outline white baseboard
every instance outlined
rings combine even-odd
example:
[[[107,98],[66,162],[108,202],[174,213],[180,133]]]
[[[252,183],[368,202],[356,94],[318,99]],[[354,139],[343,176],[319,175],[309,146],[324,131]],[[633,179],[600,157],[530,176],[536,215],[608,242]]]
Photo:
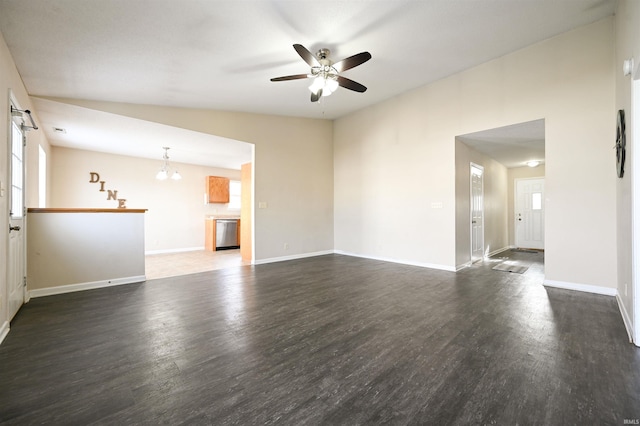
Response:
[[[293,260],[304,258],[320,256],[325,255],[332,254],[335,252],[332,250],[323,251],[308,253],[279,257],[255,260],[251,263],[255,265],[265,264],[284,261]]]
[[[630,343],[634,343],[633,340],[633,327],[631,319],[625,307],[623,302],[618,294],[616,294],[616,298],[618,305],[625,327],[628,334],[629,340]]]
[[[460,265],[459,265],[455,268],[455,272],[458,272],[462,270],[463,269],[470,267],[472,264],[471,262],[467,262],[467,263]]]
[[[370,256],[352,253],[339,250],[336,250],[334,253],[349,256],[363,258],[388,262],[421,267],[433,269],[443,270],[445,271],[456,272],[456,268],[449,266],[436,264],[417,262],[399,259],[380,257]]]
[[[509,250],[513,249],[512,248],[511,246],[507,246],[493,251],[489,253],[486,257],[491,257],[495,255],[503,252]]]
[[[512,246],[507,246],[493,251],[484,256],[485,260],[489,258],[505,251],[509,250],[513,248]],[[461,265],[457,265],[455,269],[455,272],[459,272],[463,269],[470,267],[473,263],[470,261],[467,262]]]
[[[179,248],[181,249],[171,249],[157,250],[145,251],[145,255],[163,254],[176,253],[195,251],[200,251],[205,250],[205,246],[201,246],[202,247]]]
[[[99,281],[66,285],[30,290],[30,297],[34,298],[80,291],[120,285],[126,284],[137,283],[146,281],[146,276],[142,275],[140,276],[135,276]]]
[[[2,343],[5,338],[8,334],[10,329],[10,325],[8,321],[5,321],[0,328],[0,344]]]
[[[609,296],[617,296],[617,289],[615,288],[596,286],[584,284],[564,282],[558,281],[548,280],[544,279],[543,286],[565,289],[585,292]]]

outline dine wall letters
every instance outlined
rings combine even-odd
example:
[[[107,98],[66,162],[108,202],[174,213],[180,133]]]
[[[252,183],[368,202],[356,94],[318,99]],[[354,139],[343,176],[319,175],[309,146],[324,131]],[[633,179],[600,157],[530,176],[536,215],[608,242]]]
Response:
[[[118,202],[118,208],[125,209],[126,207],[126,199],[118,199],[117,196],[118,191],[116,190],[105,189],[105,181],[100,181],[100,175],[96,172],[90,172],[90,178],[89,183],[99,183],[100,185],[99,192],[107,192],[107,200],[113,200]]]

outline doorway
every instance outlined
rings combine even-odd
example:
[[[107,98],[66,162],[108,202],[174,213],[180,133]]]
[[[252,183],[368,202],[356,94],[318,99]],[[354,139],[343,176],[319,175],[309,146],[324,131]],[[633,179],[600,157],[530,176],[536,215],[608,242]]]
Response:
[[[456,175],[455,186],[456,200],[455,225],[456,229],[455,252],[456,271],[464,268],[482,257],[486,258],[516,246],[515,241],[514,211],[515,179],[545,177],[545,119],[538,119],[531,121],[459,135],[455,136],[455,155]],[[470,171],[470,163],[482,166],[482,223],[471,223],[470,216],[473,205],[470,194],[473,183]],[[482,238],[483,254],[479,250],[480,234]]]
[[[470,205],[471,253],[471,263],[478,262],[484,258],[484,205],[483,180],[484,168],[478,164],[470,163]]]
[[[516,179],[515,184],[515,203],[514,210],[515,222],[514,226],[515,232],[515,244],[517,248],[543,250],[544,248],[544,209],[545,205],[544,188],[545,178],[533,178],[531,179]]]

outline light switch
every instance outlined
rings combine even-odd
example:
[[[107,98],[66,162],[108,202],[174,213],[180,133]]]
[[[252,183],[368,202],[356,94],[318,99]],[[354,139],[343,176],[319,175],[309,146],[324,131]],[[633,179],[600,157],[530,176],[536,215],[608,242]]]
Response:
[[[441,202],[432,202],[431,204],[431,208],[434,209],[442,209],[443,207],[443,203]]]
[[[258,208],[261,209],[266,209],[267,207],[267,202],[266,202],[263,201],[258,203]]]

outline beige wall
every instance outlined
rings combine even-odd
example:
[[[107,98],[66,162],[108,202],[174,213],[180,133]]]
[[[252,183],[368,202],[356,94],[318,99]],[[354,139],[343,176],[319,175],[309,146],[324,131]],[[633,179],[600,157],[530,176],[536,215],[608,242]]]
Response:
[[[255,261],[275,260],[328,252],[333,249],[333,164],[332,121],[231,112],[168,107],[54,99],[58,101],[131,117],[211,134],[255,144],[254,178],[255,182],[254,203],[265,202],[268,208],[254,210]]]
[[[508,248],[507,205],[507,168],[496,161],[474,150],[456,139],[455,143],[456,183],[456,201],[455,205],[456,215],[456,270],[471,263],[470,194],[470,162],[484,167],[483,180],[484,224],[484,253],[489,255]]]
[[[0,91],[2,98],[0,102],[0,149],[0,184],[4,192],[4,196],[0,196],[0,257],[3,266],[0,270],[0,340],[8,327],[8,317],[6,300],[7,290],[6,262],[7,256],[6,250],[8,242],[8,190],[7,185],[8,173],[7,153],[8,149],[9,95],[10,91],[22,109],[30,109],[37,125],[39,122],[37,111],[33,110],[31,103],[2,35],[0,33]],[[29,172],[26,183],[26,205],[31,205],[37,197],[38,144],[42,144],[45,150],[49,150],[49,144],[42,130],[27,132],[26,167]],[[37,171],[32,174],[33,170]]]
[[[612,143],[615,135],[612,118],[614,114],[613,18],[608,18],[534,45],[337,120],[334,125],[335,211],[335,249],[366,256],[397,259],[452,268],[456,266],[455,187],[455,136],[544,118],[546,130],[546,279],[561,283],[583,284],[613,288],[617,286],[615,215],[615,176],[612,172]],[[430,209],[431,202],[442,203],[443,209]],[[396,226],[399,220],[405,225],[399,232]]]
[[[226,204],[204,204],[205,176],[221,176],[240,181],[240,171],[183,164],[172,162],[171,166],[178,170],[183,178],[179,181],[168,180],[162,181],[155,180],[155,176],[161,164],[161,160],[146,159],[59,147],[53,147],[52,167],[55,171],[51,184],[51,207],[70,208],[118,208],[118,203],[113,200],[107,200],[107,193],[99,191],[100,183],[90,183],[90,172],[98,173],[107,190],[117,191],[117,197],[125,199],[127,208],[149,209],[145,216],[145,250],[149,252],[170,251],[204,248],[205,226],[205,217],[211,215],[241,215],[239,210],[229,211]]]
[[[624,178],[616,181],[617,218],[617,249],[618,255],[617,268],[618,276],[617,287],[626,323],[629,329],[635,328],[636,344],[640,341],[640,322],[639,301],[634,307],[634,298],[640,297],[635,293],[640,291],[640,282],[633,283],[633,260],[640,257],[638,250],[640,242],[636,241],[635,252],[633,246],[632,226],[633,206],[634,201],[636,211],[640,211],[640,190],[632,185],[633,180],[639,188],[638,164],[634,164],[633,158],[639,148],[637,144],[639,135],[633,134],[639,124],[634,121],[631,92],[633,78],[637,85],[640,78],[640,3],[636,0],[619,0],[616,12],[615,75],[616,89],[615,109],[610,113],[610,127],[615,128],[615,112],[619,109],[625,110],[626,126],[627,156]],[[633,77],[624,76],[622,70],[623,60],[635,58]],[[612,152],[608,157],[610,169],[613,169],[614,159]],[[636,213],[636,221],[640,217],[640,213]],[[635,268],[640,268],[639,262]],[[638,117],[637,110],[634,117]]]
[[[528,167],[521,167],[508,169],[508,184],[507,193],[508,197],[507,201],[508,213],[508,224],[509,246],[515,247],[515,219],[514,215],[515,203],[515,180],[518,179],[545,177],[545,165],[540,165],[534,168]]]

